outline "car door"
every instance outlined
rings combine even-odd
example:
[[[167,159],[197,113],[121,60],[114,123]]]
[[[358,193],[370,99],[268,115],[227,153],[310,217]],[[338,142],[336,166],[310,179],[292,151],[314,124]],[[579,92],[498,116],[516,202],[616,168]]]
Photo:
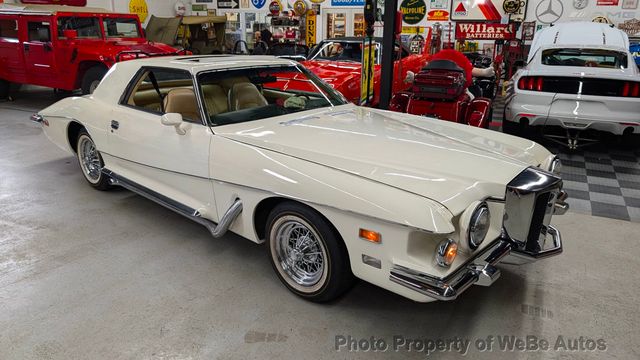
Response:
[[[57,87],[59,84],[59,80],[52,43],[52,29],[49,17],[29,16],[26,21],[27,32],[25,41],[23,43],[23,50],[28,80],[33,84],[51,87]]]
[[[25,75],[25,71],[23,55],[19,39],[18,15],[0,15],[0,63],[4,64],[0,68],[0,78],[14,82],[22,83],[26,82]]]
[[[209,178],[209,152],[212,136],[210,128],[201,121],[200,109],[194,91],[193,80],[190,73],[182,70],[163,68],[142,68],[134,78],[122,98],[121,103],[114,108],[111,114],[111,126],[105,163],[110,170],[125,178],[174,201],[197,211],[207,218],[217,221],[217,214],[208,209],[215,209],[213,198],[212,185]],[[175,126],[162,124],[162,116],[166,113],[180,113],[184,119],[183,123]]]

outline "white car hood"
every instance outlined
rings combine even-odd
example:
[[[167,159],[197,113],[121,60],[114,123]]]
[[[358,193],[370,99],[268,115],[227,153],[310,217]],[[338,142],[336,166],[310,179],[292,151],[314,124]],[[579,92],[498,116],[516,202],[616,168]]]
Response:
[[[306,112],[286,116],[212,128],[217,135],[246,144],[274,151],[340,170],[426,197],[441,203],[456,215],[468,207],[471,200],[504,196],[505,185],[528,166],[541,164],[550,155],[548,151],[534,142],[491,131],[434,119],[348,105]]]

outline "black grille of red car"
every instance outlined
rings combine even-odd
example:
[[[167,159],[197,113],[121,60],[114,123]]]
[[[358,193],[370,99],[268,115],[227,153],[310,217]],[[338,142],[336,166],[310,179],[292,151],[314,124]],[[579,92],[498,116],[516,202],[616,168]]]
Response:
[[[640,98],[640,82],[627,81],[604,79],[565,77],[522,76],[518,82],[518,88],[522,90],[568,94],[620,97],[631,97]]]

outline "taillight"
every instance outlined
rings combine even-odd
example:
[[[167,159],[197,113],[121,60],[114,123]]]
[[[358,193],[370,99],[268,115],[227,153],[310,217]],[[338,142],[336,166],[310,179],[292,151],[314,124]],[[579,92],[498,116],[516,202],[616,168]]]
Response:
[[[532,77],[524,76],[519,79],[518,84],[518,88],[522,90],[534,91],[538,91],[541,92],[543,88],[544,82],[544,78],[542,77]]]
[[[624,84],[622,88],[622,97],[640,97],[640,83],[636,82],[624,82]]]

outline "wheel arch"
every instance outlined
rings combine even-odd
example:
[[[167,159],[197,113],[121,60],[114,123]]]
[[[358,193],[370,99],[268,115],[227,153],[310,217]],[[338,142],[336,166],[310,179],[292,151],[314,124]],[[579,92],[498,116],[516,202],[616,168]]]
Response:
[[[253,222],[254,230],[257,236],[257,238],[261,240],[266,238],[266,226],[269,215],[275,207],[282,203],[289,202],[298,204],[307,208],[314,212],[323,219],[324,219],[334,233],[340,240],[344,250],[348,255],[348,248],[342,236],[335,225],[323,214],[316,208],[304,202],[289,198],[278,196],[273,196],[261,200],[255,207],[253,213]]]
[[[82,129],[86,129],[83,125],[76,121],[71,121],[68,126],[67,129],[67,138],[69,143],[69,147],[73,150],[74,153],[77,153],[77,142],[79,134]]]
[[[76,89],[80,88],[85,75],[88,70],[94,67],[101,67],[108,71],[109,67],[103,62],[96,60],[84,60],[79,63],[78,68],[76,74],[76,78],[74,82],[74,85]]]

